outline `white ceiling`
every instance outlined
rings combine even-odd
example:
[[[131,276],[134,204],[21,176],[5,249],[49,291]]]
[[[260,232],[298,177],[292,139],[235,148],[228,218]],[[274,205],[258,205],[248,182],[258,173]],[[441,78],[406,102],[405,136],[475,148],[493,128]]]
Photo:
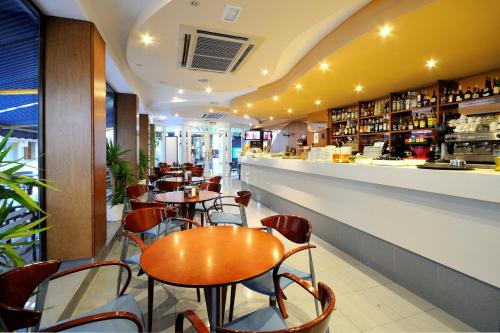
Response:
[[[156,117],[158,123],[167,122],[171,119],[198,119],[212,107],[229,113],[227,120],[233,123],[250,124],[240,111],[236,116],[228,109],[230,100],[281,78],[322,38],[370,0],[230,0],[198,0],[199,6],[191,6],[191,0],[34,0],[46,14],[83,19],[94,22],[106,42],[108,57],[108,78],[116,90],[138,93],[144,111]],[[187,70],[177,67],[177,55],[179,44],[178,34],[180,25],[194,26],[218,32],[247,36],[255,36],[262,41],[235,74],[222,74]],[[236,24],[223,22],[221,18],[225,4],[243,7]],[[142,33],[148,33],[154,38],[154,44],[147,47],[140,42]],[[204,90],[207,85],[198,83],[199,78],[209,79],[213,93],[207,94]],[[182,103],[172,103],[174,96],[187,100]],[[266,77],[260,74],[263,68],[270,70]],[[178,88],[184,88],[184,95],[177,94]]]

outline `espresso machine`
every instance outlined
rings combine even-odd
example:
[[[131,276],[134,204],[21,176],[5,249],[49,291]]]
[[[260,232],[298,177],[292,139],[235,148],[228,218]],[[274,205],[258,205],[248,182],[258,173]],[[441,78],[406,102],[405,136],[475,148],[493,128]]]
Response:
[[[494,152],[500,150],[500,130],[495,131],[483,132],[468,132],[445,134],[444,141],[446,145],[445,160],[455,160],[457,159],[464,160],[469,164],[473,163],[486,164],[494,164],[495,158]]]

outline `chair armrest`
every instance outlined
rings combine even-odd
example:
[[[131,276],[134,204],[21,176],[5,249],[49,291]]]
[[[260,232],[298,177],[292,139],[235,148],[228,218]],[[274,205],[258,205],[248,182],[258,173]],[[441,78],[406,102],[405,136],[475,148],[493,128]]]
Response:
[[[185,318],[189,320],[196,331],[198,333],[207,333],[211,332],[209,330],[197,315],[192,310],[188,310],[183,312],[182,312],[177,315],[175,325],[175,333],[183,333],[183,329],[184,319]]]
[[[42,315],[43,314],[39,311],[11,306],[6,304],[0,303],[0,330],[4,331],[12,330],[12,331],[23,328],[32,327],[36,325],[40,322]]]
[[[171,221],[180,221],[184,222],[185,226],[187,227],[189,225],[193,226],[193,225],[197,227],[201,227],[200,223],[197,222],[193,220],[187,218],[175,217],[176,218],[172,218]]]
[[[282,262],[291,256],[301,251],[312,248],[316,248],[316,246],[314,245],[308,244],[306,245],[300,246],[289,251],[285,253],[279,265],[281,265]]]
[[[129,232],[123,232],[121,235],[125,237],[127,237],[131,239],[137,243],[141,250],[142,253],[147,247],[144,243],[138,236],[133,234]]]
[[[139,333],[143,331],[142,323],[139,318],[134,314],[130,312],[119,311],[117,312],[107,312],[85,316],[80,318],[74,319],[46,328],[40,329],[40,332],[54,332],[71,329],[72,328],[96,322],[107,320],[115,320],[120,319],[132,321],[137,327]]]
[[[83,270],[92,269],[104,266],[118,266],[125,269],[127,273],[127,278],[122,289],[119,294],[119,296],[123,295],[128,286],[130,282],[132,273],[130,267],[125,263],[118,261],[104,261],[100,262],[96,262],[79,266],[63,271],[54,274],[50,276],[49,280],[53,280],[70,274],[78,272]]]
[[[314,299],[320,299],[318,290],[312,286],[306,281],[290,273],[286,272],[285,273],[279,274],[275,280],[275,287],[278,306],[282,315],[284,319],[288,318],[288,314],[284,302],[285,297],[281,288],[279,282],[281,278],[287,278],[291,280],[299,285],[308,292],[316,298]]]

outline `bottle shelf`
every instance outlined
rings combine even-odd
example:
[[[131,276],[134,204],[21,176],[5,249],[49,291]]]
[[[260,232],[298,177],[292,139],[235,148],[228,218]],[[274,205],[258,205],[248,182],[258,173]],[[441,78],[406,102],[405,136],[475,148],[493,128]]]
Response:
[[[356,118],[352,119],[342,120],[332,121],[332,124],[345,123],[351,120],[352,121],[357,121],[358,119],[359,118]]]
[[[354,137],[358,135],[357,133],[355,134],[339,135],[332,135],[331,138],[338,138],[353,137]]]
[[[395,114],[411,112],[425,112],[432,111],[432,109],[436,106],[434,105],[430,106],[417,108],[405,109],[406,110],[391,111],[390,114]]]
[[[436,128],[420,128],[416,129],[406,130],[390,131],[391,134],[408,133],[420,131],[424,131],[435,130]]]
[[[382,115],[377,115],[367,116],[359,117],[359,119],[363,119],[378,118],[382,117],[386,114],[380,114]]]
[[[363,136],[379,135],[385,135],[390,133],[388,132],[369,132],[365,133],[361,133],[358,135]]]

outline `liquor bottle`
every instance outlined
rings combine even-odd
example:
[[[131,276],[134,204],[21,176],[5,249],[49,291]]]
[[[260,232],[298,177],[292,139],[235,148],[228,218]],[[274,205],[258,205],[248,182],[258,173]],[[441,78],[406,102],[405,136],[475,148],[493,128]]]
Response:
[[[469,86],[464,94],[464,100],[468,100],[472,98],[472,92],[470,86]]]
[[[495,95],[500,93],[500,81],[497,76],[494,81],[494,82],[493,92]]]
[[[394,121],[392,123],[392,131],[397,131],[398,129],[398,123],[396,118],[394,118]]]
[[[436,92],[437,91],[433,90],[433,94],[430,100],[430,104],[432,105],[436,105],[437,99]]]
[[[455,98],[456,102],[460,102],[464,100],[464,94],[461,88],[461,85],[459,85],[459,89],[457,94]]]
[[[417,106],[417,99],[416,92],[412,92],[412,95],[411,108],[416,108]]]
[[[420,117],[419,126],[422,130],[423,129],[427,127],[427,118],[425,114],[423,113],[421,113]]]
[[[413,127],[414,129],[418,129],[419,127],[419,119],[418,114],[417,112],[414,116],[413,121]]]
[[[397,98],[395,97],[393,97],[392,104],[392,111],[396,111],[397,109]]]
[[[455,101],[455,97],[456,93],[455,89],[452,89],[448,96],[448,101],[446,102],[450,103],[454,103]]]
[[[400,111],[401,109],[401,99],[402,98],[398,97],[396,103],[396,111]]]
[[[410,117],[408,123],[408,130],[413,130],[414,125],[413,124],[413,120],[411,116]]]
[[[475,99],[480,98],[481,96],[481,91],[478,85],[476,83],[476,85],[473,92],[472,98]]]
[[[404,103],[405,101],[405,108],[403,109],[408,110],[411,108],[411,105],[410,92],[407,93]]]
[[[417,106],[418,108],[422,107],[422,91],[420,91],[417,95]]]
[[[429,128],[433,128],[434,126],[434,111],[431,111],[429,114],[428,118],[427,116],[427,127]]]
[[[491,86],[491,81],[490,77],[486,77],[485,83],[485,87],[482,96],[485,97],[491,96],[493,93],[492,84]]]
[[[427,91],[424,91],[422,99],[422,106],[425,107],[429,106],[430,104],[430,98],[427,94]]]
[[[440,97],[440,104],[446,104],[448,100],[448,92],[447,87],[444,87],[442,95]]]

